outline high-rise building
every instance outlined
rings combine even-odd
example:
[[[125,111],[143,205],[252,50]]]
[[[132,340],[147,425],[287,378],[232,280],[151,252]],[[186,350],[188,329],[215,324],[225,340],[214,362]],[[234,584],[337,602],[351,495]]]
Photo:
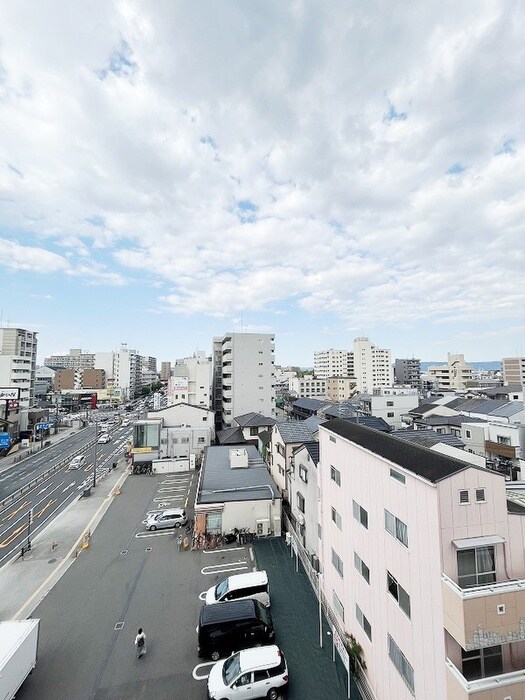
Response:
[[[37,351],[37,333],[19,328],[0,328],[0,387],[19,388],[19,408],[31,408],[34,404],[34,389]]]
[[[525,386],[525,357],[512,357],[510,358],[503,358],[502,364],[504,384],[510,386]]]
[[[44,365],[53,369],[69,369],[76,370],[93,369],[95,366],[95,353],[83,353],[81,349],[70,349],[70,350],[68,355],[55,355],[45,358]]]
[[[380,349],[371,343],[367,337],[359,337],[354,339],[353,360],[353,372],[356,379],[357,388],[360,393],[373,392],[374,388],[384,386],[392,386],[394,378],[390,355],[390,350]]]
[[[86,369],[82,370],[64,369],[58,369],[55,374],[54,385],[55,391],[59,392],[69,390],[92,389],[104,389],[106,385],[105,371],[101,369]]]
[[[396,384],[400,384],[407,385],[413,388],[419,389],[421,385],[421,364],[419,359],[411,358],[406,359],[396,359],[394,363],[394,376]]]
[[[161,366],[160,377],[161,381],[168,381],[171,375],[171,362],[167,361],[163,361],[165,362],[161,362]]]
[[[351,376],[352,358],[352,352],[343,350],[330,349],[325,351],[314,351],[314,374],[316,378],[321,379],[331,377],[347,377]]]
[[[229,333],[220,338],[214,338],[213,369],[213,398],[216,417],[216,425],[221,428],[232,427],[234,417],[253,412],[269,417],[275,417],[274,358],[274,336],[270,334],[242,333]]]
[[[525,697],[525,656],[524,645],[525,574],[524,551],[525,513],[520,494],[506,488],[505,478],[496,472],[349,421],[335,419],[319,426],[319,557],[322,574],[319,584],[340,644],[352,636],[361,649],[362,666],[357,664],[358,675],[367,692],[362,695],[380,700],[508,700]]]
[[[437,385],[438,391],[451,391],[453,392],[462,391],[471,386],[474,380],[474,371],[465,362],[463,354],[454,354],[448,353],[446,365],[434,365],[428,367],[428,373],[433,379]]]

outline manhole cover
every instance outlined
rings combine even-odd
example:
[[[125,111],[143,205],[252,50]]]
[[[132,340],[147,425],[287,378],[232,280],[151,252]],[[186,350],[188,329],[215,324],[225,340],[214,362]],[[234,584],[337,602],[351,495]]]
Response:
[[[51,558],[53,559],[48,560],[48,564],[52,564],[56,562],[58,560],[55,558]]]
[[[127,551],[129,550],[125,549],[121,551],[120,554],[123,555],[127,554],[129,552]]]
[[[149,547],[145,548],[145,551],[148,552],[152,551],[152,547]]]
[[[123,628],[124,624],[124,622],[117,622],[114,627],[115,630],[119,630]]]

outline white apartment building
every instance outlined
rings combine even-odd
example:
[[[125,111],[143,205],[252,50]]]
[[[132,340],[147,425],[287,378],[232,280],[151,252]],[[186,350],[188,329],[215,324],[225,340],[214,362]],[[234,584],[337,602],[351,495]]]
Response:
[[[439,391],[464,391],[474,380],[474,371],[465,362],[463,354],[455,354],[447,353],[447,365],[437,365],[429,366],[427,371],[436,384]]]
[[[299,445],[293,450],[291,458],[291,468],[289,478],[289,499],[291,512],[295,520],[295,529],[301,543],[311,557],[317,555],[319,545],[318,532],[318,509],[319,495],[317,471],[319,458],[319,444],[316,440]]]
[[[19,328],[0,328],[0,388],[19,388],[19,408],[26,409],[34,406],[34,390],[37,350],[37,333]]]
[[[348,377],[352,375],[351,369],[353,364],[351,351],[331,349],[323,351],[314,351],[314,375],[318,378],[326,378],[335,376],[344,377]]]
[[[320,544],[321,588],[338,636],[353,635],[361,647],[366,668],[359,672],[376,700],[522,700],[525,696],[525,506],[507,490],[505,480],[501,475],[352,422],[336,419],[319,427]]]
[[[192,357],[177,359],[171,371],[171,376],[168,381],[167,397],[169,402],[174,403],[180,400],[185,401],[192,405],[210,408],[211,404],[212,364],[211,360],[204,351],[196,351]]]
[[[405,426],[402,416],[417,407],[419,403],[419,395],[417,389],[393,386],[395,387],[379,387],[375,389],[371,395],[363,395],[360,399],[360,403],[363,409],[367,414],[378,418],[382,418],[393,428],[399,429]]]
[[[324,398],[326,394],[326,380],[317,378],[312,375],[306,375],[302,377],[294,377],[289,379],[288,386],[289,391],[294,393],[299,398]]]
[[[75,348],[69,350],[69,355],[55,355],[45,358],[44,363],[45,366],[55,369],[69,369],[78,370],[91,369],[95,368],[95,353],[83,353],[81,349]]]
[[[108,391],[112,391],[123,400],[132,399],[140,394],[142,383],[142,376],[141,372],[142,364],[142,359],[136,350],[129,349],[126,345],[122,345],[119,351],[115,352],[96,352],[94,361],[96,369],[105,369],[108,385]]]
[[[503,358],[502,362],[503,376],[504,385],[512,385],[525,386],[525,357],[512,357],[510,358]]]
[[[461,439],[465,444],[465,451],[484,457],[490,465],[497,467],[505,465],[516,470],[518,479],[525,478],[525,424],[506,424],[494,422],[477,421],[470,423],[465,422],[461,424]]]
[[[242,333],[228,333],[222,337],[214,339],[214,365],[213,369],[214,407],[216,415],[216,425],[222,429],[234,426],[233,417],[253,412],[269,417],[275,417],[274,358],[274,336],[270,334]]]
[[[353,371],[359,393],[371,393],[376,387],[385,386],[392,386],[394,382],[393,368],[391,363],[390,354],[390,350],[380,349],[371,343],[367,337],[359,337],[354,339],[353,360]]]

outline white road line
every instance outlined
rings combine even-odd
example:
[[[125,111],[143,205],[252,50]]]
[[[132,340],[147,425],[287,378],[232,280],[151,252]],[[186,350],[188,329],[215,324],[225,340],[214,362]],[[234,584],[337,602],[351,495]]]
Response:
[[[173,532],[171,528],[159,531],[154,531],[140,532],[135,534],[135,537],[140,539],[141,538],[156,537],[169,535],[173,536]]]
[[[231,564],[225,563],[217,565],[210,566],[206,566],[201,569],[201,574],[204,575],[215,575],[213,574],[228,572],[244,570],[248,569],[249,567],[245,561],[240,561],[238,562],[232,562]]]
[[[197,664],[199,665],[195,666],[192,672],[192,675],[195,680],[207,680],[207,679],[209,675],[209,669],[208,672],[204,675],[199,675],[198,671],[204,667],[213,666],[215,662],[204,662],[206,663]]]

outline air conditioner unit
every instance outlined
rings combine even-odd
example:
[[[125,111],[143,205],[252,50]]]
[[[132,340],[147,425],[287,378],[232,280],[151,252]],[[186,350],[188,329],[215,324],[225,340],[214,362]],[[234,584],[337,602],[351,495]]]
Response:
[[[304,526],[305,522],[305,519],[303,515],[301,514],[299,514],[297,518],[298,521],[301,526]]]
[[[315,554],[311,554],[311,563],[314,570],[318,573],[319,573],[320,569],[320,563],[318,558]]]

